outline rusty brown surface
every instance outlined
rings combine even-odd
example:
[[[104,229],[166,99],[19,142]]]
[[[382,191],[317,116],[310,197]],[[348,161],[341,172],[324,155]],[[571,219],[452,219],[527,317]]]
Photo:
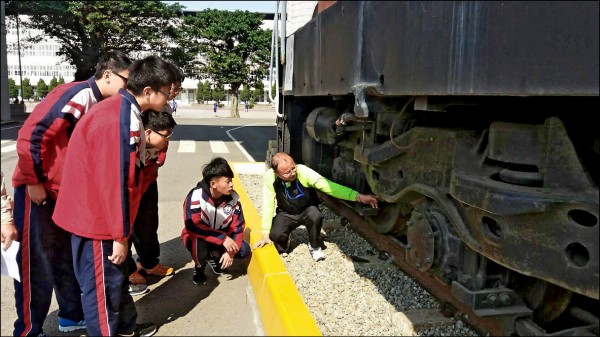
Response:
[[[428,274],[421,272],[406,262],[404,258],[405,254],[404,248],[397,244],[387,237],[378,233],[370,227],[368,223],[355,212],[337,199],[320,192],[317,192],[319,196],[329,208],[339,215],[348,219],[354,231],[362,236],[379,251],[384,251],[394,257],[394,261],[403,271],[414,279],[433,296],[443,303],[452,306],[456,311],[459,318],[483,335],[500,336],[504,335],[497,321],[490,318],[480,317],[474,314],[471,308],[461,302],[452,296],[450,285],[446,285],[435,279]]]
[[[320,13],[324,10],[333,5],[337,1],[318,1],[317,10],[318,13]]]

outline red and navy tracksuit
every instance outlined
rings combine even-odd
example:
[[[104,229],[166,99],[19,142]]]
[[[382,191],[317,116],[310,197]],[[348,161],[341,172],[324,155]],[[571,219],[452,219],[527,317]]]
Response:
[[[223,195],[216,203],[210,196],[209,186],[202,180],[198,185],[188,193],[183,205],[185,226],[181,235],[184,244],[191,254],[196,266],[204,266],[209,252],[216,251],[223,255],[226,250],[223,243],[227,236],[234,240],[239,249],[233,258],[246,258],[251,252],[249,244],[243,240],[245,225],[242,209],[238,194],[234,191],[229,195]]]
[[[81,287],[83,308],[88,334],[94,336],[108,336],[131,333],[135,330],[137,314],[132,297],[128,291],[128,263],[114,264],[107,258],[112,255],[114,242],[128,239],[141,196],[143,163],[139,156],[145,149],[144,127],[140,117],[140,108],[134,97],[122,88],[118,94],[95,105],[78,124],[72,135],[72,141],[65,159],[63,179],[53,218],[56,224],[73,235],[71,240],[75,273]]]
[[[44,321],[48,313],[54,287],[59,308],[58,316],[77,322],[83,319],[81,300],[81,294],[73,269],[70,245],[70,234],[55,225],[52,219],[55,202],[61,186],[64,159],[71,135],[77,122],[93,106],[103,98],[93,78],[86,81],[63,84],[51,91],[46,98],[35,107],[19,132],[17,142],[18,161],[12,179],[14,190],[14,219],[19,233],[18,240],[21,244],[17,256],[21,282],[14,282],[17,314],[13,334],[17,336],[36,336],[42,332]],[[45,204],[37,205],[31,201],[26,186],[43,183],[47,195]]]
[[[145,163],[143,171],[143,185],[142,189],[143,193],[133,227],[129,246],[134,245],[138,256],[137,261],[141,263],[142,267],[146,269],[152,269],[159,263],[160,251],[160,245],[157,232],[159,224],[158,205],[158,188],[157,184],[158,170],[164,163],[166,159],[166,153],[168,149],[168,142],[166,147],[159,151],[154,148],[146,148],[146,153],[144,157]],[[131,274],[138,269],[130,251],[127,261],[129,270]]]

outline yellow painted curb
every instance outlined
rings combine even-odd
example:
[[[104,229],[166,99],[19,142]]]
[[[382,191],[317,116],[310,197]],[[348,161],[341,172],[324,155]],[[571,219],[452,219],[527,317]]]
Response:
[[[272,244],[253,250],[251,260],[248,267],[248,278],[252,287],[265,333],[269,336],[322,336],[314,318],[309,311],[278,253]],[[234,188],[240,197],[243,209],[246,227],[250,229],[250,246],[254,245],[262,237],[261,228],[261,221],[256,209],[253,205],[236,173],[233,181]],[[236,172],[236,165],[243,165],[247,163],[230,163],[231,168]]]

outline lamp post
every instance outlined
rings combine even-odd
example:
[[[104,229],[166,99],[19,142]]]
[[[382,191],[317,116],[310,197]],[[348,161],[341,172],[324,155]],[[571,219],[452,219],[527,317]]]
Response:
[[[18,103],[24,103],[23,98],[23,86],[22,69],[21,62],[20,43],[19,26],[20,18],[18,13],[16,16],[16,21],[17,39],[18,59],[19,63],[19,67],[20,85],[21,89],[20,90],[21,101]]]

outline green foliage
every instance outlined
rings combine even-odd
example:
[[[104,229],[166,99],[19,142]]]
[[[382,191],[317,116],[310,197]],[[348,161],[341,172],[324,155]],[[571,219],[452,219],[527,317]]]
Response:
[[[255,90],[252,91],[252,100],[255,102],[259,102],[264,100],[264,84],[261,82],[263,81],[258,81],[255,85]]]
[[[40,30],[44,32],[40,37],[26,39],[31,43],[35,43],[44,38],[49,36],[57,39],[61,45],[58,54],[76,67],[75,81],[84,80],[93,75],[99,56],[110,50],[120,50],[126,53],[142,51],[149,51],[168,54],[169,44],[175,35],[171,22],[177,19],[176,13],[182,8],[178,3],[170,5],[158,0],[136,1],[11,1],[7,4],[6,15],[26,14],[30,16],[30,20],[22,23],[27,28]]]
[[[65,83],[65,81],[63,77],[61,76],[60,76],[58,81],[58,85],[61,85]]]
[[[8,82],[9,86],[9,98],[17,98],[19,89],[16,85],[15,79],[9,78]]]
[[[198,103],[204,103],[208,100],[210,100],[212,96],[211,93],[211,87],[209,82],[207,81],[203,82],[199,81],[197,86],[196,97]]]
[[[48,92],[52,91],[57,85],[58,87],[58,82],[56,76],[53,76],[48,86]]]
[[[251,95],[250,93],[249,86],[246,84],[245,83],[243,90],[240,92],[239,97],[240,101],[246,101],[250,100]]]
[[[43,79],[40,79],[37,83],[37,97],[40,98],[46,97],[49,91],[48,85],[47,85]]]
[[[212,100],[219,101],[226,99],[226,95],[223,84],[216,84],[214,89],[212,89],[211,94]]]
[[[233,97],[232,103],[232,116],[237,118],[237,100],[239,87],[251,78],[251,86],[259,79],[263,78],[267,72],[270,52],[271,32],[260,29],[263,18],[260,14],[244,11],[230,11],[208,9],[197,12],[195,16],[185,16],[180,45],[187,44],[195,54],[200,53],[205,57],[206,64],[198,63],[194,65],[198,70],[216,82],[230,85],[230,92]]]
[[[25,78],[23,79],[22,88],[22,99],[24,100],[33,98],[34,92],[34,91],[29,78]]]

